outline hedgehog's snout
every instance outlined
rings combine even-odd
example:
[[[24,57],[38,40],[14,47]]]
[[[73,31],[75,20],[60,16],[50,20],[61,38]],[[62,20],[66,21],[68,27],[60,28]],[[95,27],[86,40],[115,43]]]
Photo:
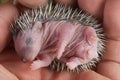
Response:
[[[29,62],[29,61],[33,61],[36,57],[38,55],[39,52],[39,48],[36,48],[34,44],[33,45],[32,44],[31,45],[26,45],[26,43],[24,41],[23,42],[21,42],[21,45],[19,39],[18,41],[17,40],[15,45],[15,49],[16,49],[17,53],[23,62]],[[18,42],[19,41],[19,42]],[[27,43],[28,44],[28,43]],[[20,44],[20,45],[19,45]]]
[[[36,22],[32,27],[33,28],[29,28],[23,31],[19,32],[17,36],[14,40],[15,46],[15,48],[18,54],[21,58],[23,62],[33,61],[39,53],[41,46],[41,38],[37,38],[40,37],[41,32],[40,29],[41,23],[37,22],[39,23]]]
[[[20,55],[21,61],[25,63],[30,62],[34,60],[35,60],[36,56],[34,52],[33,54],[33,50],[32,53],[23,51],[22,50],[22,54],[18,53],[19,57]],[[29,50],[27,51],[32,51],[30,50]]]
[[[22,62],[27,63],[29,61],[27,59],[23,58],[21,58],[21,60]]]

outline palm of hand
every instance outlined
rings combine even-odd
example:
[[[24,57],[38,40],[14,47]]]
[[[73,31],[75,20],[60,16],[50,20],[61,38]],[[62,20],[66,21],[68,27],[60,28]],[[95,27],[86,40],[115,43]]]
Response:
[[[78,80],[80,79],[85,80],[89,79],[90,80],[109,80],[109,79],[99,74],[92,71],[90,71],[80,72],[79,74],[75,73],[71,73],[65,72],[60,73],[49,71],[48,69],[44,68],[43,68],[39,70],[32,71],[30,70],[28,65],[31,65],[28,63],[22,63],[16,55],[16,52],[15,52],[12,47],[11,49],[8,49],[4,50],[0,56],[0,60],[1,64],[11,72],[16,75],[21,80],[55,80]],[[106,50],[105,54],[103,58],[103,62],[98,65],[98,72],[106,76],[111,78],[112,79],[119,80],[120,69],[119,60],[120,62],[119,55],[117,54],[119,51],[119,36],[120,36],[118,32],[119,32],[119,28],[118,26],[120,25],[119,22],[118,13],[116,12],[119,12],[117,6],[116,8],[116,4],[118,6],[120,2],[119,0],[115,1],[107,1],[105,5],[104,14],[104,24],[106,33],[108,38],[109,38],[107,43],[106,44]],[[92,14],[98,16],[99,18],[103,18],[101,17],[103,14],[103,7],[101,7],[105,2],[101,0],[101,1],[96,2],[97,6],[93,9],[89,9],[90,4],[86,4],[89,3],[89,0],[87,2],[87,0],[85,1],[79,0],[79,4],[81,1],[81,7]],[[108,14],[107,10],[111,9],[110,5],[113,5],[113,10],[115,11]],[[83,7],[82,4],[87,5]],[[113,23],[115,25],[112,25]],[[115,27],[112,26],[116,25],[115,26]],[[113,48],[116,47],[115,49]],[[112,70],[115,69],[117,70]],[[111,22],[112,24],[110,24]],[[114,33],[113,31],[114,29]],[[114,52],[114,56],[113,54]]]

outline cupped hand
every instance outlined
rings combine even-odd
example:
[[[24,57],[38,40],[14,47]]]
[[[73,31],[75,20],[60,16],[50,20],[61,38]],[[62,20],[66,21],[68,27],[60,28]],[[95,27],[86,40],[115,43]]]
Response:
[[[0,53],[0,79],[5,80],[112,80],[120,80],[119,73],[120,75],[120,55],[119,51],[120,43],[120,33],[119,35],[120,29],[119,30],[120,22],[119,24],[120,16],[119,18],[120,9],[119,11],[120,5],[120,0],[91,0],[93,1],[87,0],[63,0],[53,0],[57,3],[60,3],[74,6],[74,5],[78,4],[80,8],[81,8],[87,12],[95,16],[102,21],[103,21],[103,28],[104,28],[107,39],[104,53],[103,52],[103,57],[101,61],[98,65],[97,68],[97,72],[91,71],[83,71],[79,73],[75,73],[63,72],[55,72],[51,71],[46,68],[42,68],[38,70],[32,71],[30,70],[29,65],[31,64],[27,63],[22,63],[16,54],[15,50],[13,49],[13,45],[11,41],[12,38],[11,37],[10,30],[9,32],[10,25],[14,19],[14,18],[18,16],[18,11],[16,7],[11,4],[4,4],[0,6]],[[43,5],[47,4],[47,0],[38,0],[34,1],[24,0],[17,0],[17,4],[18,2],[21,4],[27,7],[32,8],[42,5]]]

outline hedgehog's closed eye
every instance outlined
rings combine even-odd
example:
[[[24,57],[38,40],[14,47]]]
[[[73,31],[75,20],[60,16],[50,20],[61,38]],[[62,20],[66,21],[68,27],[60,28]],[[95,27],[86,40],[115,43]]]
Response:
[[[29,37],[27,38],[25,43],[27,44],[25,45],[29,45],[33,43],[33,41],[32,37]]]

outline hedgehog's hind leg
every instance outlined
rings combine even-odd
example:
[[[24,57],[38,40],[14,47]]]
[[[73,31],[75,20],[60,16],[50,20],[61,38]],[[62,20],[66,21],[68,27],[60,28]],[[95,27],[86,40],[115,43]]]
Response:
[[[72,70],[76,68],[77,66],[83,64],[82,60],[83,62],[83,60],[78,57],[71,57],[70,59],[66,61],[66,64],[68,68]]]
[[[71,57],[67,60],[65,62],[68,68],[72,70],[73,69],[75,69],[78,65],[85,64],[92,60],[94,58],[96,58],[97,50],[97,46],[98,40],[95,30],[91,27],[86,27],[84,31],[83,32],[83,37],[81,37],[81,40],[83,40],[77,43],[78,44],[76,48],[75,47],[75,52],[74,56]]]

